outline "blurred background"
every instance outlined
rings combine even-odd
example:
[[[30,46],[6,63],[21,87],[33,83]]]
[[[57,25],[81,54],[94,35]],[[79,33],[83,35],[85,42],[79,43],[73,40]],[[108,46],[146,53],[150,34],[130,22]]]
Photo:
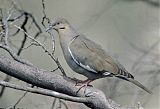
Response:
[[[110,98],[118,103],[123,105],[136,106],[138,102],[146,109],[160,109],[160,1],[158,0],[45,0],[46,12],[47,16],[51,19],[57,17],[66,18],[70,23],[74,27],[81,33],[85,34],[88,38],[96,42],[102,46],[105,50],[111,54],[130,72],[134,75],[136,80],[137,80],[147,87],[153,91],[153,95],[150,95],[136,86],[132,84],[125,81],[114,78],[105,78],[97,80],[92,83],[93,86],[101,90]],[[42,10],[42,4],[40,0],[15,0],[18,7],[32,14],[40,26],[42,28],[43,32],[37,40],[44,41],[46,47],[51,51],[51,39],[42,26],[41,23],[43,15]],[[50,71],[55,68],[56,64],[51,60],[49,56],[45,54],[43,50],[39,47],[34,46],[27,49],[22,52],[21,56],[31,62],[36,66]],[[54,100],[54,98],[28,93],[22,100],[17,107],[27,109],[50,109]],[[0,100],[0,108],[8,107],[14,105],[19,98],[24,94],[24,92],[11,89],[7,88],[4,93]],[[68,76],[78,78],[82,78],[86,79],[85,77],[74,72],[69,68],[64,59],[59,43],[58,35],[55,31],[54,34],[56,43],[55,50],[55,55],[59,60],[61,64]],[[67,104],[69,109],[87,109],[87,107],[81,104],[65,101]],[[0,8],[7,9],[11,4],[11,0],[0,0]],[[11,38],[17,46],[22,42],[21,34]],[[25,85],[27,84],[23,82],[14,78],[13,77],[11,81],[17,84]],[[5,74],[0,73],[0,78],[2,81],[5,77]],[[28,33],[31,35],[36,31],[32,28]],[[4,50],[0,49],[0,53],[7,55],[7,54]],[[61,109],[65,109],[64,105]],[[58,100],[57,103],[58,106]]]

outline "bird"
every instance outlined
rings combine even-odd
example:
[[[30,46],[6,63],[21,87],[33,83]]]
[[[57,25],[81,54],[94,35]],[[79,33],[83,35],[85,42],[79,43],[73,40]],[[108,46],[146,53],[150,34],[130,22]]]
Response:
[[[58,32],[60,43],[64,56],[65,59],[70,68],[75,72],[85,76],[87,77],[87,79],[80,82],[81,83],[84,85],[81,88],[84,86],[88,86],[90,82],[94,81],[94,80],[106,77],[116,77],[125,80],[134,84],[141,88],[150,94],[152,94],[152,92],[144,86],[141,83],[134,79],[134,76],[126,70],[120,62],[119,62],[103,49],[100,45],[89,39],[83,34],[80,33],[76,31],[70,23],[64,18],[58,18],[54,19],[46,31],[52,29]]]

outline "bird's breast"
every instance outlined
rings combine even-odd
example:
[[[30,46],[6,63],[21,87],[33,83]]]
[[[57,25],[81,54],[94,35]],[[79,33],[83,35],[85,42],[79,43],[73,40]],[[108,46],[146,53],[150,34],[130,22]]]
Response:
[[[94,72],[90,71],[87,70],[82,67],[75,62],[70,53],[68,47],[69,42],[67,38],[66,41],[63,37],[60,41],[60,43],[64,56],[65,59],[70,68],[77,73],[81,74],[85,76],[90,79],[96,79],[101,78],[102,75],[100,75]]]

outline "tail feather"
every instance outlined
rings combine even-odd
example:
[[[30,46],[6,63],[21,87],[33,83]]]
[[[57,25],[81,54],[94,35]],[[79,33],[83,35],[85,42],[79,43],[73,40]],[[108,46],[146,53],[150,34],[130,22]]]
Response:
[[[125,70],[119,69],[118,75],[115,75],[123,78],[130,78],[134,79],[134,76],[129,73]]]
[[[134,75],[132,75],[125,70],[120,69],[117,75],[114,75],[117,77],[123,79],[132,83],[141,88],[150,94],[151,94],[153,93],[139,82],[136,80],[135,81],[133,76]]]
[[[136,85],[144,90],[150,94],[151,94],[153,93],[139,82],[137,80],[131,79],[129,77],[128,81]]]

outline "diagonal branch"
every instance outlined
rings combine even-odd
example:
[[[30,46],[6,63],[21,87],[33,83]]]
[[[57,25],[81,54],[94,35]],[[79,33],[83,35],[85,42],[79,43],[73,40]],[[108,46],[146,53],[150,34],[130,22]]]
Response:
[[[1,44],[0,43],[0,48],[2,48],[8,52],[12,57],[13,59],[23,64],[25,64],[31,66],[33,65],[28,61],[20,58],[20,56],[19,58],[15,52],[14,54],[14,51],[8,46]]]
[[[52,91],[54,91],[65,94],[66,95],[76,97],[76,99],[74,99],[72,100],[76,102],[76,101],[77,97],[84,98],[83,101],[80,102],[83,103],[87,106],[93,109],[139,109],[135,107],[125,107],[117,104],[113,101],[109,99],[106,99],[106,97],[103,92],[99,90],[92,87],[87,87],[85,92],[84,93],[84,88],[82,89],[77,93],[77,90],[79,90],[79,88],[75,86],[76,83],[77,82],[65,76],[58,75],[57,73],[52,73],[36,67],[30,66],[23,64],[11,59],[9,59],[3,56],[0,56],[0,71],[1,71],[20,80],[24,81],[31,84],[35,86],[42,87],[40,88],[52,90],[50,93],[52,93]],[[64,99],[66,98],[63,95]],[[39,90],[41,89],[36,89]]]
[[[15,85],[15,84],[0,80],[0,85],[11,88],[23,91],[31,92],[32,93],[39,94],[52,97],[55,97],[66,100],[71,101],[82,103],[86,103],[87,101],[88,100],[84,97],[75,97],[64,94],[49,90],[43,89],[33,88],[26,86]]]
[[[24,33],[27,37],[35,42],[41,47],[42,47],[43,50],[50,56],[53,61],[54,59],[54,61],[57,65],[58,67],[61,71],[64,76],[66,76],[66,74],[64,70],[59,62],[59,60],[52,55],[43,44],[31,36],[25,31],[20,27],[16,25],[14,25],[14,26],[23,32],[24,32]]]

